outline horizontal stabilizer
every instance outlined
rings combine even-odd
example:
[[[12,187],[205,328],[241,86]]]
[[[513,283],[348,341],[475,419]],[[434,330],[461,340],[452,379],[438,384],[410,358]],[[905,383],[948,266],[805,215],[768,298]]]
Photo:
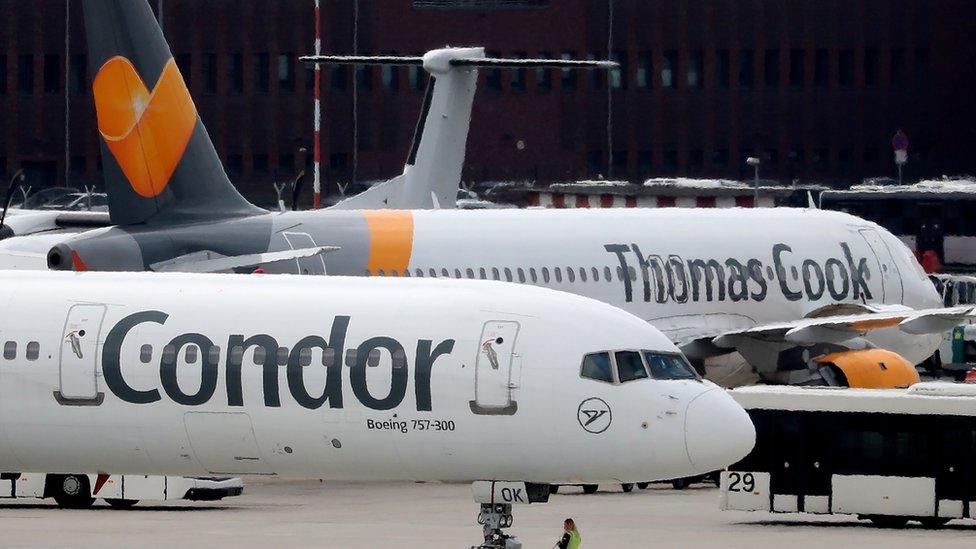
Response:
[[[602,60],[578,60],[535,58],[530,59],[520,58],[452,58],[447,61],[449,65],[457,67],[523,68],[606,69],[612,69],[619,66],[617,62]],[[383,65],[420,66],[425,64],[425,56],[379,56],[311,55],[299,57],[300,61],[311,63],[317,63],[337,65]]]
[[[167,272],[171,271],[201,273],[228,272],[234,269],[252,267],[285,261],[302,259],[316,256],[340,249],[334,246],[321,246],[289,250],[232,256],[223,256],[207,251],[193,253],[164,262],[152,265],[152,270],[159,272]]]

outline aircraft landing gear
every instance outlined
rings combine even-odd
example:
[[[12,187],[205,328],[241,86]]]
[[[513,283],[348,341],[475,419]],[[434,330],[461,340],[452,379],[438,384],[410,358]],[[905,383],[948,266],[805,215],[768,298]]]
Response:
[[[479,546],[475,546],[471,549],[521,549],[522,545],[515,537],[505,534],[502,529],[512,526],[513,522],[512,511],[514,507],[510,504],[498,504],[482,503],[477,522],[483,526],[484,543]]]
[[[541,504],[548,502],[551,489],[550,484],[537,484],[513,481],[475,481],[471,487],[475,502],[481,505],[477,523],[483,526],[484,541],[481,545],[473,546],[472,549],[521,549],[522,545],[515,537],[504,533],[503,529],[511,527],[513,523],[513,505]]]

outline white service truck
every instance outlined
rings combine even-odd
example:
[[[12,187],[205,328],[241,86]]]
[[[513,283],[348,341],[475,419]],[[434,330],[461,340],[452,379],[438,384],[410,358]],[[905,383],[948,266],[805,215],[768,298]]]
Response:
[[[227,497],[240,495],[243,491],[243,482],[238,478],[214,478],[144,475],[75,474],[28,473],[1,473],[0,478],[0,498],[14,499],[19,498],[52,498],[63,508],[85,508],[90,506],[98,499],[102,499],[115,508],[129,508],[141,501],[189,500],[198,501],[214,501]]]

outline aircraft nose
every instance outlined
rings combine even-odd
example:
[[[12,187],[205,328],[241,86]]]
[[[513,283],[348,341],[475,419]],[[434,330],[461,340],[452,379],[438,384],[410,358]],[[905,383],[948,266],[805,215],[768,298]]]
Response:
[[[712,388],[695,397],[688,405],[685,418],[685,438],[688,457],[694,469],[700,473],[704,473],[723,469],[744,457],[751,451],[755,443],[755,428],[747,413],[724,389]]]

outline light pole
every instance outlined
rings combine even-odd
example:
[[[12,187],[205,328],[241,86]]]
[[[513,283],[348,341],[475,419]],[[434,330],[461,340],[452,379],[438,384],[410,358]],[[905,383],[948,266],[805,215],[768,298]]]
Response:
[[[761,162],[759,158],[755,157],[748,157],[746,160],[747,165],[754,167],[754,203],[753,207],[759,207],[759,169]]]

